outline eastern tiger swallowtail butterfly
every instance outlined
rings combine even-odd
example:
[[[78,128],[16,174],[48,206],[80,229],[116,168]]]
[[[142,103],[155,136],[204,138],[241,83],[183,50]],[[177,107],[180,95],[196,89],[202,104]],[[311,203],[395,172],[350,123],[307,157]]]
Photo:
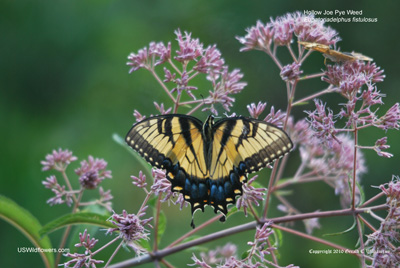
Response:
[[[227,204],[234,203],[236,195],[242,195],[242,183],[247,181],[247,174],[258,171],[290,151],[293,145],[287,134],[278,127],[260,120],[242,117],[232,117],[219,120],[214,125],[214,118],[211,114],[204,123],[192,116],[176,114],[168,114],[151,117],[137,123],[131,128],[126,137],[126,142],[153,166],[166,170],[166,177],[171,183],[172,191],[182,193],[185,200],[191,204],[192,215],[198,209],[204,210],[204,205],[210,205],[214,207],[214,212],[221,211],[224,215],[220,220],[224,220],[227,213]]]
[[[372,61],[373,59],[360,53],[352,52],[341,52],[336,50],[330,49],[328,45],[321,44],[317,43],[298,41],[298,43],[302,45],[307,49],[309,49],[321,52],[324,56],[325,58],[329,59],[334,62],[345,62],[358,60],[365,61]]]

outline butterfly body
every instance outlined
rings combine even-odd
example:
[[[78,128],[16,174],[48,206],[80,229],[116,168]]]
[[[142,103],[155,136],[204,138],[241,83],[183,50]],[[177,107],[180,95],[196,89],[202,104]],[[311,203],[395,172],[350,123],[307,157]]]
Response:
[[[247,180],[247,174],[260,170],[276,159],[289,152],[293,146],[291,140],[284,131],[273,125],[260,120],[242,117],[233,117],[220,120],[215,123],[213,116],[209,116],[204,123],[192,116],[173,114],[150,117],[137,123],[131,128],[126,137],[126,142],[152,165],[166,171],[166,177],[171,183],[171,191],[182,193],[185,200],[191,204],[192,214],[198,209],[204,210],[205,205],[213,206],[215,212],[220,211],[226,216],[227,210],[227,204],[234,203],[236,195],[242,195],[242,183]]]

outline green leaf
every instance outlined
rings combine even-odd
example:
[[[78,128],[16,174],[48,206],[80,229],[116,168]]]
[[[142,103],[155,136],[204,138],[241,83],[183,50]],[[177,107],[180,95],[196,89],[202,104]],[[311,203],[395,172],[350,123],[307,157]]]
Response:
[[[159,214],[158,223],[158,229],[157,246],[160,242],[162,237],[165,232],[167,224],[167,219],[164,212],[162,210]]]
[[[283,238],[282,231],[279,229],[275,228],[273,229],[274,233],[273,231],[275,242],[274,240],[274,245],[272,246],[278,247],[276,248],[282,247],[283,243]]]
[[[156,196],[154,197],[149,199],[146,205],[150,206],[149,207],[154,209],[156,207],[156,203],[158,199],[158,196]]]
[[[228,212],[226,216],[226,218],[227,218],[232,215],[238,212],[238,208],[235,206],[233,206]]]
[[[38,220],[28,211],[18,205],[18,204],[4,196],[0,195],[0,217],[12,225],[16,228],[28,238],[32,243],[32,244],[38,248],[47,249],[53,249],[50,240],[48,236],[40,237],[39,231],[42,227]],[[54,256],[53,252],[42,252],[38,251],[41,256],[45,266],[49,268],[54,266]]]
[[[335,236],[344,234],[349,232],[353,230],[356,226],[356,220],[354,219],[353,225],[349,228],[341,232],[326,234],[322,235],[325,236]]]
[[[266,188],[264,186],[255,180],[255,181],[252,182],[251,185],[256,188]]]
[[[188,248],[183,251],[191,253],[193,254],[195,252],[207,252],[211,249],[209,247],[203,246],[195,246]]]
[[[134,242],[136,243],[141,246],[141,247],[149,252],[153,251],[152,250],[152,249],[148,240],[144,239],[141,239]]]
[[[63,227],[70,225],[85,224],[95,225],[106,228],[115,228],[115,225],[108,221],[109,216],[94,213],[86,212],[77,212],[79,213],[68,214],[61,217],[45,225],[40,231],[40,235],[45,235]]]
[[[360,192],[360,201],[358,205],[360,206],[361,205],[365,202],[365,194],[363,189],[359,183],[360,182],[356,181],[356,184]]]
[[[309,102],[307,101],[303,101],[305,102],[301,102],[293,104],[293,108],[295,106],[303,106],[309,104]]]
[[[241,255],[241,260],[245,260],[249,255],[249,251],[244,251]]]
[[[280,196],[288,196],[293,194],[293,190],[278,190],[274,192],[275,195]]]

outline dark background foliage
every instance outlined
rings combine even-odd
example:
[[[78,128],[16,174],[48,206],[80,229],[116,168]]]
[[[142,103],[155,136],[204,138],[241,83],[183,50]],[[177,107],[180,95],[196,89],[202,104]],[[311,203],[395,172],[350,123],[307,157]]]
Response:
[[[147,115],[156,113],[152,103],[156,101],[171,106],[164,93],[148,72],[142,70],[128,76],[127,55],[145,46],[151,41],[169,41],[175,39],[173,32],[177,28],[191,32],[206,45],[217,44],[230,68],[241,68],[248,86],[238,97],[232,112],[247,115],[246,105],[261,100],[284,110],[286,89],[273,62],[262,52],[239,53],[240,44],[234,37],[245,35],[245,28],[255,25],[257,19],[266,22],[270,18],[298,10],[362,10],[365,17],[379,18],[377,23],[330,23],[338,31],[343,40],[339,45],[343,51],[357,51],[374,58],[377,64],[386,70],[387,79],[378,85],[381,92],[387,94],[385,111],[399,99],[399,33],[398,12],[400,5],[395,1],[376,2],[371,0],[354,2],[346,1],[242,1],[236,0],[202,1],[16,1],[5,0],[0,2],[0,119],[1,125],[0,194],[5,195],[33,213],[43,224],[71,210],[65,206],[48,207],[45,201],[53,195],[40,182],[51,173],[42,173],[40,163],[46,154],[59,147],[71,149],[82,161],[89,155],[106,159],[113,174],[113,179],[104,181],[103,188],[112,190],[115,211],[120,214],[123,209],[136,214],[144,195],[131,184],[130,174],[137,175],[141,168],[130,154],[111,139],[113,132],[124,136],[134,121],[132,113],[135,108]],[[309,249],[325,249],[326,247],[285,233],[280,251],[282,266],[292,263],[306,267],[323,267],[356,266],[358,261],[351,255],[309,255]],[[37,253],[17,253],[18,248],[31,246],[30,242],[9,224],[0,220],[0,267],[43,266]],[[400,174],[397,167],[400,147],[397,131],[387,132],[394,159],[382,159],[373,152],[365,152],[369,172],[361,179],[368,198],[378,192],[370,186],[388,182],[393,174]],[[338,198],[329,187],[322,184],[296,186],[291,199],[302,212],[338,208]],[[166,245],[190,229],[189,208],[180,211],[176,206],[164,205],[168,220],[168,235],[164,237],[162,245]],[[321,219],[324,229],[315,231],[317,235],[341,231],[352,225],[352,218]],[[299,84],[296,97],[302,97],[326,86],[322,81],[316,80]],[[246,249],[245,241],[253,240],[253,231],[203,246],[211,248],[229,241],[241,241],[238,245],[241,251]],[[315,52],[303,67],[309,73],[318,72],[323,66],[323,58]],[[381,131],[360,131],[360,144],[370,145],[386,134]],[[229,227],[248,220],[239,212],[225,224],[217,223],[202,234]],[[351,248],[355,246],[357,235],[355,231],[349,234],[328,238],[335,242]],[[190,262],[191,251],[170,256],[167,260],[179,266]],[[204,213],[196,213],[196,221],[201,222],[214,215],[210,208]],[[303,110],[314,109],[311,105],[294,108],[296,118],[304,117]],[[58,231],[50,235],[54,247],[58,246],[62,232]],[[117,256],[118,261],[132,256],[131,252],[122,251]],[[323,100],[338,104],[342,99],[333,95]],[[79,164],[75,163],[68,170],[73,181],[75,177],[73,171]],[[99,247],[111,238],[99,235]],[[97,258],[106,259],[113,249],[109,249]],[[198,93],[206,94],[208,90],[203,82]],[[296,156],[292,156],[291,172],[296,168]],[[266,186],[267,171],[259,175]],[[304,225],[296,222],[294,227],[304,232]],[[206,114],[197,112],[195,116],[205,120]],[[338,106],[332,106],[333,111],[338,112]],[[276,211],[273,216],[283,215]]]

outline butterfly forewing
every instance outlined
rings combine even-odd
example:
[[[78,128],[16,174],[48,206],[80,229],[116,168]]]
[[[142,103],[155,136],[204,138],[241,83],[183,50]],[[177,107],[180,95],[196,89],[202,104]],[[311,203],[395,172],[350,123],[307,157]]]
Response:
[[[193,174],[203,178],[207,174],[207,170],[204,159],[204,153],[202,149],[203,145],[203,141],[201,131],[202,124],[199,120],[193,117],[174,115],[162,115],[152,117],[139,122],[134,125],[128,133],[126,137],[126,141],[129,145],[143,156],[150,164],[159,168],[163,168],[162,163],[164,160],[169,159],[172,165],[176,165],[177,163],[188,168],[192,165],[197,165],[191,168],[201,174]]]
[[[246,173],[251,173],[259,170],[265,167],[270,163],[286,154],[292,149],[293,145],[290,139],[284,131],[272,125],[260,120],[238,117],[240,118],[229,118],[221,120],[215,124],[214,129],[215,133],[214,140],[213,158],[211,162],[210,174],[214,178],[214,174],[221,174],[216,172],[220,163],[225,161],[231,163],[236,167],[239,167],[240,163],[245,163]],[[227,155],[227,160],[224,159]]]

